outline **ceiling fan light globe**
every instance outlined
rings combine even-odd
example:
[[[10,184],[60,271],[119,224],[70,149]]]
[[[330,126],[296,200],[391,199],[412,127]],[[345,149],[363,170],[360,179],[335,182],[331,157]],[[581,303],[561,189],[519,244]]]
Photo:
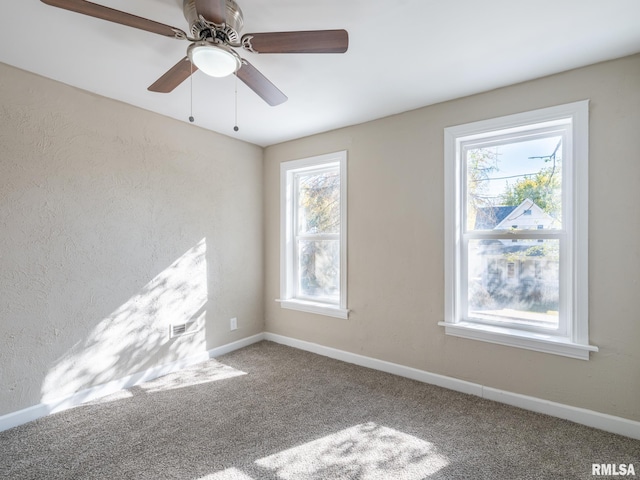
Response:
[[[240,68],[241,64],[240,60],[237,54],[229,48],[209,43],[197,43],[190,45],[188,52],[188,56],[191,62],[200,70],[206,74],[213,77],[224,77],[233,74]]]

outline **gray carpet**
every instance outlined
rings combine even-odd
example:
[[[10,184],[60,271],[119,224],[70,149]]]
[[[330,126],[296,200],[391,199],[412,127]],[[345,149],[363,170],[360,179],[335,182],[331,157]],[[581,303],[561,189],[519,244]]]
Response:
[[[349,364],[269,342],[261,342],[221,357],[61,413],[0,433],[0,477],[15,479],[137,479],[246,480],[269,479],[302,480],[348,479],[353,480],[486,479],[574,479],[607,478],[591,476],[592,463],[632,464],[640,471],[640,441],[623,437],[433,386]]]

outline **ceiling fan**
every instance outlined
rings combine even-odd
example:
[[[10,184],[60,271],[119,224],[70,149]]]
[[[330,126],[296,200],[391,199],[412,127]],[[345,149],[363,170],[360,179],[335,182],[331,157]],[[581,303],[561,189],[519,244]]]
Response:
[[[234,0],[183,0],[184,15],[189,25],[189,34],[178,28],[84,0],[40,0],[45,4],[177,39],[191,42],[187,49],[187,55],[171,68],[147,89],[152,92],[169,93],[199,69],[212,77],[222,77],[234,74],[272,107],[287,101],[287,97],[271,82],[251,64],[234,50],[240,47],[252,53],[345,53],[348,47],[348,33],[344,30],[297,31],[241,34],[244,23],[242,10]]]

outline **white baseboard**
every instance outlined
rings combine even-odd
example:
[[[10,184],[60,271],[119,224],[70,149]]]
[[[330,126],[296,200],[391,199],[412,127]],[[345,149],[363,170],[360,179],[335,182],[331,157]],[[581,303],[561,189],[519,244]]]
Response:
[[[595,428],[640,440],[640,422],[511,392],[501,390],[401,365],[271,333],[260,333],[169,364],[158,366],[129,376],[87,389],[59,399],[45,402],[19,411],[0,416],[0,432],[34,420],[38,418],[76,406],[156,378],[225,354],[263,340],[267,340],[354,364],[477,396],[502,403],[564,419]]]
[[[260,333],[222,346],[214,348],[208,351],[209,357],[214,358],[250,345],[256,343],[265,339],[265,333]]]
[[[440,375],[413,368],[400,365],[332,348],[271,333],[265,333],[265,339],[278,343],[325,356],[346,362],[400,376],[458,391],[478,396],[482,396],[482,386],[477,384]]]
[[[591,427],[640,440],[640,422],[554,402],[534,397],[514,393],[485,386],[376,359],[272,333],[264,333],[264,339],[350,363],[374,369],[469,394],[532,411],[560,418]]]
[[[567,420],[587,426],[640,440],[640,422],[590,410],[519,394],[483,386],[483,397],[487,399],[514,406],[536,412]]]
[[[115,380],[80,391],[70,395],[51,400],[47,400],[39,404],[14,412],[0,416],[0,432],[37,419],[44,416],[78,406],[116,392],[182,369],[252,344],[264,339],[264,333],[256,335],[197,354],[185,358],[171,363],[158,366]]]

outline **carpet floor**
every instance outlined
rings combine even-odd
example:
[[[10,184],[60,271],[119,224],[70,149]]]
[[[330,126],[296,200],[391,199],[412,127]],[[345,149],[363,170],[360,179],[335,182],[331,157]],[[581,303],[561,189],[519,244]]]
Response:
[[[91,402],[0,433],[0,479],[81,479],[308,480],[536,479],[577,479],[608,478],[592,476],[592,464],[633,464],[640,478],[640,441],[343,362],[266,341]]]

